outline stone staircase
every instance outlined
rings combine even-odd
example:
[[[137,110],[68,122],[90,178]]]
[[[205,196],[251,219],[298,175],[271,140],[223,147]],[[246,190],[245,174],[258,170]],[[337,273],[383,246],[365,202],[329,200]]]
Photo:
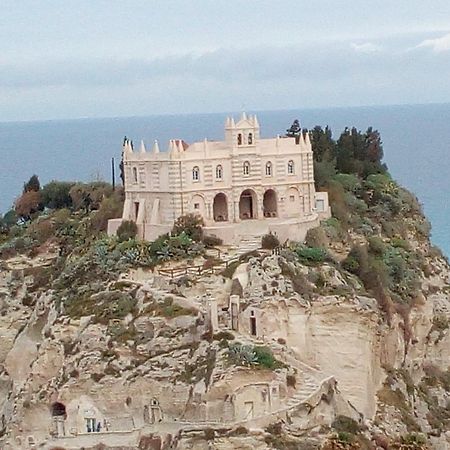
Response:
[[[303,403],[319,389],[321,383],[326,377],[320,373],[320,371],[301,362],[294,356],[291,350],[275,341],[262,339],[252,336],[244,335],[237,332],[233,331],[236,340],[244,345],[259,346],[265,346],[270,348],[276,358],[293,367],[297,370],[297,378],[296,385],[298,386],[294,395],[289,398],[287,405],[288,409],[292,408]]]

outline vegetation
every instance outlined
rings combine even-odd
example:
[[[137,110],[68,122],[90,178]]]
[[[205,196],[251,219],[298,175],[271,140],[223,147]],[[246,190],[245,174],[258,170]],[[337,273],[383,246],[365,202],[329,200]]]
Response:
[[[261,247],[264,249],[272,250],[276,248],[280,245],[279,239],[274,234],[270,233],[263,236],[261,242]]]
[[[119,242],[123,242],[132,239],[136,238],[137,233],[138,231],[136,223],[134,221],[130,221],[124,220],[121,224],[117,230],[117,235]]]

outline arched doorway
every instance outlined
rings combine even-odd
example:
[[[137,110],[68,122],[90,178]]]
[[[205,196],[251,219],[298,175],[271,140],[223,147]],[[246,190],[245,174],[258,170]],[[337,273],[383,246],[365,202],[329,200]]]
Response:
[[[53,403],[51,409],[53,418],[54,417],[61,417],[61,416],[65,417],[66,415],[66,409],[65,405],[59,402],[55,402],[57,403]]]
[[[267,217],[277,217],[278,213],[277,212],[277,197],[276,193],[273,189],[269,189],[264,193],[263,200],[263,204],[264,216]]]
[[[219,222],[228,221],[228,212],[227,199],[226,195],[222,193],[218,193],[214,198],[213,203],[213,213],[214,221]]]
[[[60,437],[65,436],[65,421],[67,417],[66,409],[65,405],[59,402],[56,402],[51,405],[51,412],[53,423],[54,432],[56,436]]]
[[[257,200],[256,193],[250,189],[245,189],[241,194],[239,204],[239,216],[241,220],[252,219],[257,218]]]

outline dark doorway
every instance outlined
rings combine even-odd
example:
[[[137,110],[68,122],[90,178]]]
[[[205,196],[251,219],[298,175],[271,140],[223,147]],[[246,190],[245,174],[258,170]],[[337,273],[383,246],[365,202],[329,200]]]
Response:
[[[52,416],[56,417],[63,416],[65,417],[66,415],[66,409],[65,405],[59,402],[57,402],[53,404],[51,408],[52,412]]]
[[[256,195],[254,191],[249,189],[243,191],[240,197],[239,206],[239,215],[241,220],[252,219],[256,218],[257,214],[256,213]]]
[[[276,193],[273,189],[269,189],[264,193],[263,200],[263,204],[264,216],[267,217],[277,217],[277,198]]]
[[[254,315],[254,313],[252,310],[252,315],[250,318],[250,329],[251,335],[255,336],[257,335],[256,318]]]
[[[228,214],[227,199],[225,194],[221,193],[219,193],[214,197],[213,204],[213,212],[214,220],[217,222],[228,221]]]

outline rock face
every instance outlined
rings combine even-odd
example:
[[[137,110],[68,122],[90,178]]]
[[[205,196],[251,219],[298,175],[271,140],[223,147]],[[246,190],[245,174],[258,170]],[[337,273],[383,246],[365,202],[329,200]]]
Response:
[[[440,256],[429,257],[431,272],[421,280],[421,293],[408,315],[397,313],[388,318],[355,276],[329,263],[307,266],[295,259],[287,249],[279,254],[262,253],[240,264],[234,275],[240,286],[239,295],[233,295],[233,281],[218,274],[185,282],[167,280],[149,271],[131,271],[102,284],[91,297],[88,309],[68,309],[53,286],[36,289],[36,273],[29,275],[7,260],[0,276],[0,397],[2,449],[48,448],[234,449],[297,448],[288,446],[302,444],[316,449],[326,441],[331,426],[342,416],[353,422],[368,442],[380,436],[394,437],[415,432],[426,434],[430,448],[449,449],[450,387],[450,332],[449,266]],[[28,266],[39,268],[37,261],[28,261]]]

